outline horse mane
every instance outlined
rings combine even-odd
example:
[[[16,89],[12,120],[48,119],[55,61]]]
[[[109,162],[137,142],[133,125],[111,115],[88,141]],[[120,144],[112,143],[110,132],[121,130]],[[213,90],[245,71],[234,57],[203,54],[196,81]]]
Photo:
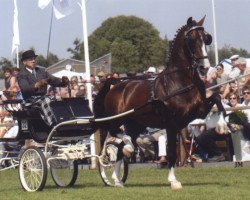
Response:
[[[194,19],[193,21],[191,17],[190,19],[189,17],[188,24],[184,25],[176,31],[176,33],[173,40],[172,41],[170,47],[168,57],[169,62],[170,60],[174,55],[172,55],[176,52],[174,52],[174,48],[177,43],[177,41],[182,33],[188,29],[189,29],[193,26],[197,25],[197,23]]]

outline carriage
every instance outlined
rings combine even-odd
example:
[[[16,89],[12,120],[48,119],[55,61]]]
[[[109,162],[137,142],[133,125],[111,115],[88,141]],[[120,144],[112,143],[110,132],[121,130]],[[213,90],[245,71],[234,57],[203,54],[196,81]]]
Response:
[[[90,143],[94,141],[89,137],[95,132],[93,124],[102,121],[110,120],[120,116],[114,116],[110,118],[94,119],[93,114],[88,105],[88,101],[83,98],[66,98],[68,99],[57,100],[50,103],[56,123],[54,127],[49,127],[44,121],[36,108],[31,108],[31,104],[18,100],[5,101],[4,105],[5,109],[11,113],[17,122],[18,131],[15,137],[9,138],[1,138],[0,142],[23,142],[31,139],[40,144],[45,144],[39,147],[33,146],[20,150],[21,154],[16,151],[0,151],[0,154],[6,154],[5,158],[0,159],[0,164],[7,161],[10,165],[0,170],[0,171],[19,166],[19,178],[23,189],[30,192],[42,190],[45,186],[49,168],[53,180],[58,187],[66,187],[73,186],[76,181],[78,174],[78,167],[81,162],[94,157],[98,160],[98,167],[101,178],[106,185],[114,186],[114,182],[112,176],[115,164],[115,160],[110,159],[116,151],[107,151],[108,148],[115,149],[114,144],[109,143],[105,139],[103,147],[99,155],[91,154],[90,149]],[[119,179],[125,182],[128,175],[128,163],[125,157],[121,159],[120,168]]]

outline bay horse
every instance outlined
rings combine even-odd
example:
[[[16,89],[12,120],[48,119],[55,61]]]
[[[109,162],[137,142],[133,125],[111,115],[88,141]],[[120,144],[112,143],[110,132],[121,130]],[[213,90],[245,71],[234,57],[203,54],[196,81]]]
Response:
[[[110,116],[125,112],[131,109],[135,109],[135,112],[125,117],[110,121],[100,125],[109,130],[111,135],[115,135],[118,129],[121,125],[125,125],[127,132],[134,140],[145,127],[152,127],[166,129],[167,133],[167,153],[169,162],[168,167],[169,171],[168,180],[171,184],[172,189],[177,189],[182,188],[181,183],[175,178],[174,169],[176,161],[176,148],[177,134],[180,130],[188,125],[188,123],[197,118],[205,118],[212,106],[216,103],[219,109],[223,112],[223,107],[221,104],[220,97],[213,95],[209,98],[206,98],[206,94],[204,82],[200,78],[197,69],[200,65],[204,65],[204,61],[208,62],[208,58],[205,46],[211,44],[212,40],[212,36],[206,32],[203,26],[205,16],[198,22],[189,17],[186,24],[177,31],[170,53],[169,62],[166,68],[153,80],[144,79],[140,80],[130,80],[122,81],[116,84],[114,79],[108,79],[95,98],[93,107],[95,118]],[[115,86],[110,87],[111,83]]]

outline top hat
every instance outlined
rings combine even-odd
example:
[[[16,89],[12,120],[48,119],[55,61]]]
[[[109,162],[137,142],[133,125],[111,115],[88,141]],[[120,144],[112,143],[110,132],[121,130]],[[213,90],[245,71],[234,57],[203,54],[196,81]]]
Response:
[[[24,52],[23,52],[22,56],[21,61],[23,61],[27,59],[37,57],[38,55],[37,56],[33,50],[28,50]]]

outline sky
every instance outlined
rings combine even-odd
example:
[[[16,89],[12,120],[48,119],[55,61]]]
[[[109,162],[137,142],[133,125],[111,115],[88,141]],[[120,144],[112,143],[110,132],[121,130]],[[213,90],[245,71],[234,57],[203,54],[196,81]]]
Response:
[[[166,35],[168,39],[173,39],[176,32],[181,26],[185,24],[188,18],[192,16],[197,22],[206,14],[206,19],[204,25],[206,31],[214,35],[212,7],[212,0],[87,0],[86,6],[87,18],[87,31],[89,35],[110,17],[115,17],[120,15],[124,15],[128,16],[133,15],[148,21],[159,31],[162,38]],[[214,0],[215,6],[216,30],[218,48],[221,48],[226,45],[237,48],[243,48],[250,52],[250,0]],[[49,29],[52,6],[50,5],[43,10],[38,7],[38,0],[17,0],[19,19],[20,43],[19,50],[22,51],[35,47],[37,54],[46,56],[47,52],[49,33]],[[56,54],[60,59],[67,58],[71,56],[67,50],[69,47],[74,48],[73,41],[77,38],[83,39],[82,16],[81,10],[78,4],[81,0],[73,0],[73,10],[72,14],[59,20],[53,18],[50,48],[50,52]],[[0,0],[0,58],[5,57],[12,60],[16,54],[11,54],[13,31],[13,15],[14,5],[13,0]]]

